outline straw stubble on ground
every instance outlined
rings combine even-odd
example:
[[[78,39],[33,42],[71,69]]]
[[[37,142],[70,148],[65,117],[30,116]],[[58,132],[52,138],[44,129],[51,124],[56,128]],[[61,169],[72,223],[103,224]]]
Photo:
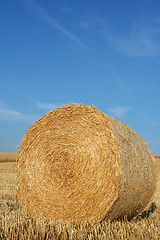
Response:
[[[156,162],[158,177],[158,186],[153,200],[157,206],[156,210],[152,214],[151,211],[148,218],[141,219],[143,218],[134,219],[131,221],[104,221],[100,224],[94,225],[81,225],[77,226],[73,225],[68,225],[54,224],[51,222],[44,222],[33,220],[24,215],[21,209],[18,205],[16,194],[16,162],[4,163],[0,163],[0,239],[4,240],[19,239],[23,240],[36,239],[74,239],[100,239],[104,240],[109,239],[123,240],[121,239],[130,240],[139,240],[143,239],[148,240],[159,240],[160,238],[160,171],[160,156],[156,156]]]

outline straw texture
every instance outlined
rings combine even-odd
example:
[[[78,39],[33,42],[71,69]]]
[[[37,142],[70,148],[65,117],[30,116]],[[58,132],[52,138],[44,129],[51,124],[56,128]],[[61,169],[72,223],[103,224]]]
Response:
[[[31,217],[50,219],[63,222],[83,223],[87,222],[92,223],[97,222],[105,218],[116,219],[126,214],[130,219],[136,215],[145,208],[154,193],[156,185],[155,163],[152,154],[144,140],[130,128],[125,125],[121,122],[105,114],[93,106],[72,103],[62,107],[58,108],[46,114],[35,123],[31,127],[27,132],[21,144],[17,157],[17,169],[18,197],[21,204]]]

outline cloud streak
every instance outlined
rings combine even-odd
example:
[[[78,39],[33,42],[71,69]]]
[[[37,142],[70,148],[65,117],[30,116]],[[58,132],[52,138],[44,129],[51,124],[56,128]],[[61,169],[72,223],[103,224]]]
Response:
[[[156,124],[152,119],[142,112],[139,111],[134,109],[134,108],[127,107],[123,106],[116,106],[112,108],[110,108],[108,109],[114,117],[120,117],[118,118],[124,117],[126,113],[130,112],[131,115],[129,116],[136,119],[138,116],[138,121],[143,122],[143,124],[147,125],[148,126],[156,126]]]
[[[121,37],[112,35],[110,38],[111,43],[120,51],[131,57],[141,57],[150,56],[152,57],[158,55],[160,52],[160,42],[159,44],[160,38],[160,19],[153,19],[149,21],[137,21],[133,23],[129,32],[125,34],[124,33],[124,37]]]
[[[21,112],[14,110],[5,108],[1,108],[0,106],[0,121],[6,121],[15,122],[19,122],[32,123],[39,117],[35,115],[32,115],[34,116],[28,115],[28,116],[21,113]]]
[[[0,85],[5,88],[17,95],[24,99],[25,99],[32,103],[33,106],[34,104],[34,107],[45,110],[49,110],[48,111],[55,109],[54,108],[62,106],[62,104],[56,104],[48,102],[44,102],[44,103],[38,101],[27,95],[23,94],[23,92],[22,91],[18,91],[11,86],[5,84],[0,81]],[[0,100],[0,104],[1,106],[1,102]]]
[[[35,13],[39,15],[41,19],[42,19],[47,23],[59,31],[63,34],[69,39],[77,44],[81,47],[85,49],[88,49],[88,47],[77,37],[72,33],[69,31],[54,18],[52,16],[51,17],[47,11],[33,0],[30,1],[33,11],[34,10]]]
[[[96,60],[92,58],[88,58],[86,59],[97,65],[102,67],[103,68],[114,77],[114,81],[117,87],[123,91],[127,93],[130,93],[130,89],[128,87],[126,82],[120,78],[120,77],[116,70],[112,65],[105,63],[102,62],[98,60]]]
[[[114,117],[121,117],[125,115],[130,109],[129,107],[117,106],[113,108],[109,108],[108,110],[112,113]]]
[[[149,117],[145,114],[141,112],[134,109],[133,108],[133,112],[137,115],[142,119],[143,123],[153,127],[154,126],[156,126],[156,123]]]
[[[36,106],[41,109],[50,111],[51,110],[55,109],[56,108],[61,106],[58,104],[47,103],[43,103],[36,101],[35,102]]]

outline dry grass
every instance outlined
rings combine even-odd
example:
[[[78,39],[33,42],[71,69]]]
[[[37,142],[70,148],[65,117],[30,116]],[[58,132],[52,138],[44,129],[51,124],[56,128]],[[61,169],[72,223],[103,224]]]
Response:
[[[34,220],[29,219],[21,214],[18,210],[16,214],[8,214],[2,215],[1,219],[2,229],[0,234],[0,238],[9,240],[14,239],[25,240],[29,240],[36,239],[34,240],[44,239],[42,240],[51,239],[49,240],[58,239],[56,240],[65,239],[71,239],[73,240],[86,239],[108,240],[106,239],[115,240],[142,240],[159,240],[160,238],[159,222],[160,220],[158,212],[153,216],[148,219],[137,220],[128,222],[127,220],[113,222],[107,221],[94,225],[88,225],[90,224],[82,225],[75,225],[71,224],[66,225],[49,222],[42,222]]]
[[[155,201],[157,208],[154,212],[150,214],[149,218],[143,218],[135,219],[131,221],[126,221],[128,220],[109,222],[111,221],[104,221],[101,223],[94,225],[79,225],[77,226],[72,224],[68,225],[58,224],[51,222],[45,222],[33,220],[27,217],[22,211],[18,205],[16,195],[16,184],[15,180],[16,174],[16,163],[0,163],[0,239],[3,240],[35,240],[72,239],[94,239],[125,240],[159,240],[160,238],[160,170],[160,156],[156,158],[158,178],[158,187],[153,201]]]
[[[17,153],[15,152],[0,152],[0,163],[5,162],[15,162],[16,160]]]

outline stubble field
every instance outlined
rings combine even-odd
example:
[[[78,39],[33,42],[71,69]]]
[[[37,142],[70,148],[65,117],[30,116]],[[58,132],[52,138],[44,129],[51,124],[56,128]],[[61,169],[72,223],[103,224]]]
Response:
[[[157,189],[155,194],[152,200],[152,204],[139,217],[127,222],[127,219],[114,221],[115,222],[105,221],[95,225],[81,225],[77,226],[68,224],[64,225],[53,222],[42,222],[30,219],[22,211],[17,202],[16,189],[16,153],[0,153],[0,239],[4,239],[8,240],[13,239],[27,240],[38,239],[103,239],[123,240],[122,239],[128,240],[151,239],[160,239],[160,156],[155,156],[158,180]]]

